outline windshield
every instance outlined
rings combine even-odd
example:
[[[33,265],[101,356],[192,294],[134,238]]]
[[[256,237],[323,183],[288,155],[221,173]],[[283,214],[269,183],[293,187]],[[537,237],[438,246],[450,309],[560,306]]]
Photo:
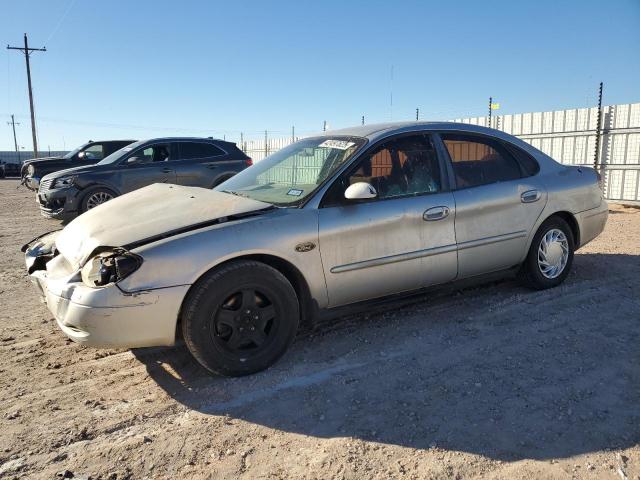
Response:
[[[357,150],[367,141],[363,137],[327,137],[323,136],[300,140],[278,151],[239,173],[216,188],[218,190],[281,206],[291,206],[299,203],[313,192],[325,180],[350,159]]]
[[[99,162],[98,161],[98,165],[105,165],[117,163],[119,161],[132,150],[140,145],[145,142],[140,141],[126,146],[120,149],[109,155]]]

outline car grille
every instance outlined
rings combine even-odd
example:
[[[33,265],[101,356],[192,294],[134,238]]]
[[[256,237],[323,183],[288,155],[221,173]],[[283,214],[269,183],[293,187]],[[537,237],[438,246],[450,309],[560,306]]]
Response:
[[[39,185],[39,191],[43,191],[48,190],[50,189],[53,182],[53,179],[44,179],[46,180],[42,180]]]

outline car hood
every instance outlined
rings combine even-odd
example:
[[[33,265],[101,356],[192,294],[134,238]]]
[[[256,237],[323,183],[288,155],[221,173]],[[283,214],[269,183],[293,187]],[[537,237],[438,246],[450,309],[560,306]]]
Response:
[[[224,221],[229,217],[237,216],[271,208],[271,204],[229,194],[197,187],[189,187],[165,184],[154,184],[119,197],[86,212],[75,219],[64,228],[56,238],[56,248],[76,269],[84,263],[98,247],[122,247],[146,243],[174,234]]]
[[[99,165],[94,164],[92,165],[84,165],[68,168],[50,173],[44,176],[43,179],[51,179],[58,178],[70,175],[77,175],[96,171],[101,169]]]
[[[55,160],[61,160],[64,158],[61,156],[53,156],[49,157],[44,157],[29,159],[23,161],[23,164],[30,164],[34,163],[45,162]]]

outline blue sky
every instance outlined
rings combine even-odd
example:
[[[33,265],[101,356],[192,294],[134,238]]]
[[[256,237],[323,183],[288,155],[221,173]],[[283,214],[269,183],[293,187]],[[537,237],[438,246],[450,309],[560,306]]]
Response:
[[[300,134],[320,130],[325,119],[332,129],[359,123],[364,114],[368,123],[413,118],[419,106],[422,119],[444,119],[485,114],[489,95],[501,103],[500,114],[590,106],[595,105],[598,81],[605,81],[605,104],[640,102],[640,0],[516,1],[512,0],[408,1],[294,1],[286,2],[142,1],[32,0],[24,2],[3,0],[0,21],[1,43],[20,46],[25,31],[34,47],[45,45],[49,51],[32,55],[32,70],[40,149],[69,149],[91,138],[142,138],[172,135],[212,135],[237,140],[242,130],[246,138],[257,137],[267,128],[273,136],[289,136],[292,124]],[[18,143],[31,150],[24,58],[20,53],[3,49],[0,61],[0,150],[13,149],[12,132],[5,122],[11,112],[17,115]]]

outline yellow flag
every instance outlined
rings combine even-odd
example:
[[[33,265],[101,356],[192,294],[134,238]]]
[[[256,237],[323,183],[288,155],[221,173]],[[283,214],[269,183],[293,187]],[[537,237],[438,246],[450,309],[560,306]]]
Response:
[[[500,108],[500,104],[498,103],[491,103],[491,109],[494,110],[498,110]]]

